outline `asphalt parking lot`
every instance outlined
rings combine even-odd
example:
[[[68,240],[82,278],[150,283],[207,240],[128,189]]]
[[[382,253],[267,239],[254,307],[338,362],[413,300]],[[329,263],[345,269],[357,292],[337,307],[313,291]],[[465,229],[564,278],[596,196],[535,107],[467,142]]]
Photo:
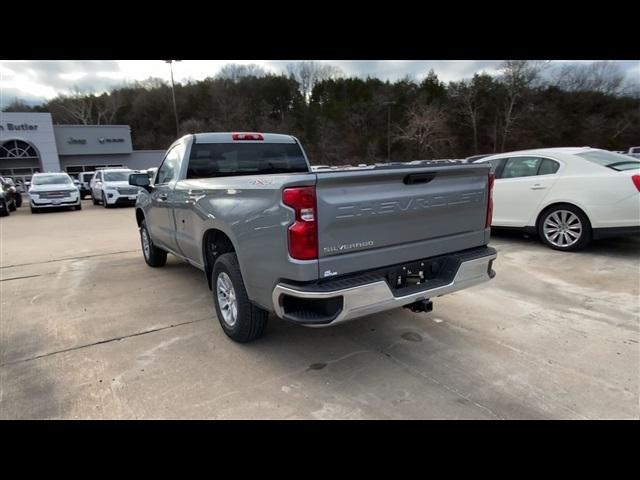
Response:
[[[499,252],[493,282],[436,299],[431,314],[415,314],[404,309],[373,315],[334,328],[310,329],[271,319],[266,338],[248,345],[235,344],[225,336],[215,317],[212,299],[202,272],[171,256],[165,268],[151,269],[143,262],[132,208],[105,209],[85,199],[82,211],[65,211],[31,215],[27,204],[0,221],[0,419],[145,419],[150,418],[265,419],[639,419],[639,388],[640,242],[637,238],[600,241],[582,253],[559,253],[517,234],[495,234],[491,243]]]

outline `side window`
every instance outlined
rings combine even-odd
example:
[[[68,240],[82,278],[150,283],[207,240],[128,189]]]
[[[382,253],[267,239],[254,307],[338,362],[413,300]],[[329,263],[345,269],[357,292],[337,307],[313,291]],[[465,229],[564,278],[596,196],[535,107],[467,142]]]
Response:
[[[177,179],[179,172],[181,149],[179,144],[169,151],[164,160],[157,173],[155,184],[165,184]]]
[[[507,159],[501,176],[502,179],[509,178],[517,178],[537,175],[538,170],[542,159],[535,157],[513,157]]]
[[[557,172],[559,168],[559,163],[549,159],[542,159],[540,167],[538,171],[538,175],[544,175],[553,174]]]

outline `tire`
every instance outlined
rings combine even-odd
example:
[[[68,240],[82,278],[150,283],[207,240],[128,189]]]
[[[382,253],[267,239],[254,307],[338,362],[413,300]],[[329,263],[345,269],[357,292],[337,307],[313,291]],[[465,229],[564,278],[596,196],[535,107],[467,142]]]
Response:
[[[240,270],[238,261],[235,253],[227,253],[220,256],[215,263],[212,272],[212,286],[215,309],[219,321],[226,335],[238,343],[247,343],[262,337],[266,331],[268,312],[252,304],[248,297]],[[231,302],[220,306],[223,298],[233,298]],[[229,282],[232,290],[225,290]],[[235,316],[233,316],[233,305],[235,305]]]
[[[22,197],[20,196],[19,195],[16,199],[15,203],[17,208],[20,208],[22,205]]]
[[[106,208],[110,208],[109,204],[107,202],[106,197],[103,191],[102,196],[102,203],[105,209]]]
[[[34,214],[40,213],[40,210],[39,209],[34,207],[30,207],[31,213]]]
[[[91,198],[92,198],[93,205],[99,205],[99,201],[92,195],[94,194],[91,194]]]
[[[82,205],[81,203],[73,208],[75,209],[73,210],[80,210],[82,209]]]
[[[9,204],[9,207],[8,207],[11,212],[15,212],[17,209],[16,202],[15,200]]]
[[[570,204],[558,204],[547,209],[540,215],[537,227],[538,234],[543,244],[553,249],[563,251],[578,251],[583,249],[588,246],[592,239],[592,229],[588,218],[582,210]]]
[[[5,201],[4,200],[0,202],[0,217],[10,216],[10,211]]]
[[[146,221],[143,221],[140,228],[141,244],[144,258],[146,263],[153,268],[165,266],[167,259],[167,252],[154,245],[146,226]],[[146,236],[147,245],[145,245],[145,238]]]

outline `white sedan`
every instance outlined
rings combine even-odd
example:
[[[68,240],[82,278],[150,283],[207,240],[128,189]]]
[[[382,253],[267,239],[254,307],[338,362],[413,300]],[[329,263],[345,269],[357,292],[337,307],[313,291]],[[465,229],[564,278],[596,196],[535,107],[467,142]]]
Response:
[[[628,156],[593,148],[556,148],[529,150],[505,153],[482,158],[473,163],[490,163],[495,179],[493,194],[493,208],[492,227],[520,228],[531,233],[537,233],[543,243],[556,250],[575,251],[586,247],[592,239],[615,236],[640,234],[640,161]]]

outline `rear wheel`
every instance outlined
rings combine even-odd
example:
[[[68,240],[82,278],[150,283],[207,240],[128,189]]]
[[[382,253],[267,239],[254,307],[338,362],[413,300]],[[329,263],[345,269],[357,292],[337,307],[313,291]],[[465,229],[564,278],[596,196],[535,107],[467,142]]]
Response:
[[[8,205],[9,210],[13,212],[17,210],[16,202],[14,199],[10,204],[9,202],[9,207]]]
[[[165,265],[167,260],[167,252],[155,246],[152,241],[146,225],[146,221],[143,221],[140,228],[141,241],[144,259],[147,264],[152,267],[161,267]]]
[[[219,321],[226,335],[236,342],[243,343],[250,342],[263,336],[266,331],[268,312],[252,304],[248,297],[241,274],[236,254],[232,252],[221,255],[215,263],[212,273],[212,284],[215,309]]]
[[[0,200],[0,217],[9,216],[10,214],[10,212],[5,200],[3,199],[4,200]]]
[[[552,207],[545,211],[540,217],[538,224],[538,233],[541,240],[544,244],[554,249],[564,251],[577,251],[583,249],[590,243],[592,235],[590,222],[582,210],[570,204],[561,204]]]

